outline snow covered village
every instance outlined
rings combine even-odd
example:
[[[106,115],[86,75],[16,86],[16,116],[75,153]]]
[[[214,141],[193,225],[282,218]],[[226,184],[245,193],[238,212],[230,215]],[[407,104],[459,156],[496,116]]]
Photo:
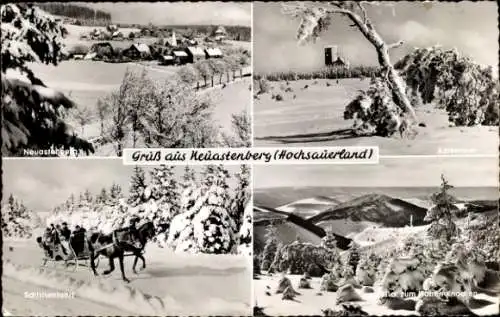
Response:
[[[200,166],[196,168],[163,166],[147,168],[123,166],[120,160],[61,161],[11,160],[5,164],[9,169],[3,174],[9,185],[5,189],[11,192],[2,209],[2,228],[4,243],[4,288],[15,293],[26,279],[37,287],[73,289],[81,300],[100,300],[101,305],[94,304],[93,312],[98,315],[115,314],[191,315],[197,315],[207,312],[218,315],[247,315],[251,313],[251,263],[252,227],[250,210],[249,167]],[[15,315],[31,315],[36,307],[19,306],[15,296],[4,296],[4,309]],[[107,236],[132,243],[131,222],[139,237],[144,237],[143,245],[116,247],[112,240],[106,241]],[[60,245],[56,248],[47,247],[46,236],[53,238],[55,233]],[[71,305],[71,315],[88,313],[81,305]],[[78,243],[78,232],[85,230],[87,242]],[[84,175],[68,179],[63,175],[72,175],[76,170],[86,171]],[[131,302],[124,308],[118,298],[125,298]],[[118,305],[115,309],[102,309],[103,305]],[[152,223],[150,236],[143,229]],[[212,289],[222,282],[228,287]],[[109,289],[112,295],[101,295]],[[90,296],[89,291],[98,294]],[[59,307],[55,312],[62,312]]]

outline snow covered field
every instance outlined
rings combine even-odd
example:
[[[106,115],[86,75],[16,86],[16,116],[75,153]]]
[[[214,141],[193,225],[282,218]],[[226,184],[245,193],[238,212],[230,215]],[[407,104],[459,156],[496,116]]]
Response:
[[[3,250],[4,258],[4,310],[13,315],[174,315],[251,315],[251,258],[231,255],[200,255],[176,254],[152,244],[147,246],[145,255],[147,268],[136,275],[131,272],[132,257],[126,258],[125,271],[132,283],[126,284],[121,279],[118,268],[109,276],[101,276],[95,277],[87,267],[82,266],[75,272],[66,271],[62,265],[48,264],[48,268],[41,268],[42,251],[34,240],[4,240]],[[69,299],[49,299],[25,298],[25,292],[58,292],[72,291],[75,296]],[[101,257],[98,272],[108,268],[108,261]]]
[[[287,315],[291,316],[308,315],[323,315],[322,310],[329,309],[335,309],[336,293],[320,291],[320,278],[312,278],[311,283],[311,289],[299,289],[298,285],[301,276],[295,275],[287,275],[290,279],[295,290],[300,293],[294,300],[282,300],[282,294],[276,294],[276,289],[281,276],[277,274],[273,276],[262,275],[259,280],[254,280],[254,285],[255,301],[257,306],[262,307],[265,314],[273,316],[282,316]],[[392,310],[384,306],[377,303],[378,299],[382,294],[380,287],[374,287],[374,293],[365,293],[362,288],[355,291],[361,296],[362,301],[352,303],[360,305],[362,309],[370,315],[380,316],[385,315],[420,315],[414,311],[404,310]],[[498,314],[499,298],[482,294],[480,294],[475,297],[492,303],[491,304],[481,308],[471,310],[478,315],[493,315]],[[266,295],[267,291],[271,295]]]
[[[448,151],[456,151],[462,154],[496,154],[498,127],[490,126],[462,127],[450,127],[446,113],[431,106],[424,106],[416,109],[419,120],[426,123],[426,128],[419,128],[419,133],[415,139],[388,138],[378,137],[354,137],[347,133],[352,125],[352,121],[344,121],[343,116],[345,107],[355,96],[358,90],[367,88],[370,80],[348,79],[338,80],[319,80],[301,80],[290,82],[289,87],[284,82],[270,82],[272,88],[271,92],[260,96],[254,103],[254,130],[255,146],[275,146],[279,145],[290,146],[379,146],[382,154],[389,155],[431,155],[444,154]],[[273,94],[282,94],[283,100],[278,102],[271,98]],[[292,90],[285,93],[285,87]]]

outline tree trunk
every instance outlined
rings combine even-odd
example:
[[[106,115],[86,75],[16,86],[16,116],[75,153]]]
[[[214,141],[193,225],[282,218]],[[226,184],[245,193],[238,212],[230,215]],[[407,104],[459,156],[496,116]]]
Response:
[[[382,75],[385,76],[392,89],[394,102],[406,112],[410,114],[413,120],[417,122],[417,116],[406,94],[403,80],[399,75],[390,61],[389,50],[388,46],[374,28],[371,22],[368,18],[363,19],[358,15],[353,12],[341,12],[347,15],[355,24],[367,40],[375,47],[377,54],[379,63],[382,68]]]
[[[105,135],[104,134],[104,121],[102,118],[100,124],[101,136]]]
[[[211,80],[212,87],[214,87],[214,75],[213,77],[212,75]]]

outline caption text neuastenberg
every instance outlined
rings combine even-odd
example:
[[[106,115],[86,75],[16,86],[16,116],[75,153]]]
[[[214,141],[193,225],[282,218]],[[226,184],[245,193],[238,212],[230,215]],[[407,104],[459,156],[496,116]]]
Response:
[[[314,164],[378,164],[379,160],[379,151],[378,147],[311,147],[303,148],[294,147],[290,148],[210,148],[202,149],[198,148],[194,149],[125,149],[123,155],[123,161],[125,165],[196,165],[219,164]]]

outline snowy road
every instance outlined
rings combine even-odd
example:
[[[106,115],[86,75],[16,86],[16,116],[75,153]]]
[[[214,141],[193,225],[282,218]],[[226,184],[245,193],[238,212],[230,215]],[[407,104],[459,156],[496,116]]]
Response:
[[[118,266],[110,276],[94,277],[87,267],[81,267],[75,272],[65,271],[62,265],[38,271],[41,260],[41,250],[32,242],[19,242],[5,241],[3,249],[5,261],[9,261],[15,268],[5,274],[4,283],[4,308],[13,315],[32,315],[34,311],[39,315],[124,315],[139,314],[142,310],[141,305],[152,297],[162,299],[156,305],[161,311],[155,310],[161,315],[251,315],[251,267],[250,258],[239,256],[189,255],[172,253],[152,245],[146,249],[146,258],[147,268],[136,276],[131,270],[133,257],[127,258],[125,265],[126,274],[132,283],[126,284],[121,280]],[[24,292],[31,292],[39,290],[48,291],[61,288],[67,280],[78,287],[84,283],[85,289],[77,289],[75,298],[64,299],[24,300]],[[97,271],[101,272],[108,267],[108,261],[102,258]],[[104,292],[102,296],[94,295],[100,291]],[[51,308],[39,308],[41,304]]]
[[[25,296],[25,293],[37,292],[48,294],[55,292],[55,290],[47,287],[42,287],[28,283],[23,282],[7,277],[3,277],[2,281],[3,291],[3,301],[4,315],[19,316],[44,316],[57,315],[64,316],[79,315],[84,311],[86,315],[130,315],[134,313],[128,311],[98,303],[84,298],[78,297],[69,299],[53,298],[30,298]]]

